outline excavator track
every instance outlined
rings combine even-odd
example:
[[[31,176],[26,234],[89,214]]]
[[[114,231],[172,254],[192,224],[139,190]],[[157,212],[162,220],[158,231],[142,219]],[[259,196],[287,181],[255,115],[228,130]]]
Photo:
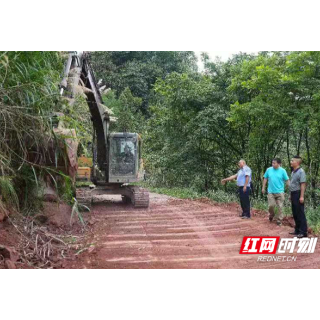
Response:
[[[80,210],[84,211],[86,207],[90,209],[91,209],[92,201],[92,189],[88,187],[81,187],[76,189],[76,198],[78,202],[79,208]]]
[[[145,208],[149,207],[149,194],[148,190],[145,189],[137,186],[129,186],[128,189],[129,187],[132,193],[131,200],[131,201],[135,208],[136,207]]]

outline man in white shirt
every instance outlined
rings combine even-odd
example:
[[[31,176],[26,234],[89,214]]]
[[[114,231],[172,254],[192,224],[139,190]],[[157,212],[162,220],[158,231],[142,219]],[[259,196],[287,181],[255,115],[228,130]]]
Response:
[[[251,169],[247,166],[245,160],[241,159],[238,164],[240,169],[239,169],[238,173],[234,175],[224,179],[222,179],[221,183],[224,184],[228,181],[237,180],[237,185],[239,189],[240,201],[241,206],[242,210],[242,215],[240,216],[244,219],[249,219],[251,218],[250,211],[250,199],[249,197],[251,189],[251,181],[252,173]]]

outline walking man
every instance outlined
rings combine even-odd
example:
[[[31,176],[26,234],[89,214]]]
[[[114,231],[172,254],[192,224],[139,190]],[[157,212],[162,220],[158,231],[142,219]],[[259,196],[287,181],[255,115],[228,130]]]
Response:
[[[242,210],[242,215],[240,216],[244,219],[249,219],[251,218],[250,211],[250,198],[249,198],[251,187],[251,179],[252,173],[251,169],[247,166],[245,160],[241,159],[238,164],[239,168],[240,168],[237,174],[221,180],[221,183],[224,184],[228,181],[237,180],[237,185],[239,189],[240,201],[241,206]]]
[[[272,162],[272,167],[268,168],[265,173],[264,176],[262,191],[263,195],[265,192],[265,188],[268,181],[268,195],[269,217],[269,221],[272,222],[274,218],[275,214],[275,207],[278,207],[279,212],[277,220],[277,224],[280,226],[282,225],[283,215],[283,206],[285,198],[284,193],[285,188],[284,183],[286,182],[287,186],[291,185],[290,184],[289,178],[287,174],[286,170],[281,167],[281,159],[275,158]]]
[[[306,175],[304,170],[300,167],[302,162],[302,157],[296,156],[291,159],[291,167],[294,169],[291,175],[290,192],[291,192],[290,196],[292,207],[292,211],[295,222],[295,228],[294,232],[289,233],[296,236],[299,238],[308,237],[307,227],[307,223],[305,214],[304,209],[304,197],[306,186]]]

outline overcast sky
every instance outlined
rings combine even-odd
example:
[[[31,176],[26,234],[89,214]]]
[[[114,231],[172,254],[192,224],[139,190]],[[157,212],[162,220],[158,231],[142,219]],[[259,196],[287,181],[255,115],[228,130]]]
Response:
[[[232,57],[232,55],[240,52],[239,50],[237,51],[204,51],[208,53],[211,59],[211,60],[215,60],[216,57],[218,57],[223,61],[227,61],[229,57]],[[201,61],[201,54],[203,51],[195,51],[196,54],[198,58],[198,62],[199,70],[202,71],[203,69],[203,64]],[[257,52],[247,51],[240,51],[243,52],[251,53],[255,53]]]

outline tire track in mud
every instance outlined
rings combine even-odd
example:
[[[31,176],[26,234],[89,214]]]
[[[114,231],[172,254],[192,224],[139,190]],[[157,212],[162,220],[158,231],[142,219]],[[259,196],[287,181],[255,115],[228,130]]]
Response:
[[[175,199],[162,195],[150,194],[151,203],[149,209],[136,209],[131,206],[123,205],[120,201],[115,199],[94,204],[92,218],[95,222],[93,230],[94,237],[92,241],[96,248],[90,253],[85,253],[67,267],[74,268],[229,268],[320,268],[319,242],[314,254],[298,254],[296,262],[257,262],[257,255],[240,255],[239,252],[241,243],[244,236],[270,236],[291,237],[287,234],[292,228],[285,226],[279,227],[270,223],[267,218],[256,216],[249,220],[243,220],[238,217],[237,209],[196,201]]]

